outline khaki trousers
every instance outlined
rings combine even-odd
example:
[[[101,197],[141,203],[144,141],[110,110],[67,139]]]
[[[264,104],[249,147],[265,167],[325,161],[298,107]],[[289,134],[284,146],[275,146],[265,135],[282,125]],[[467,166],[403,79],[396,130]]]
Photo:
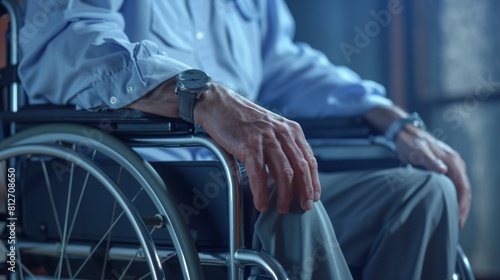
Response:
[[[280,215],[276,209],[271,207],[266,213],[260,215],[256,223],[253,243],[254,249],[260,249],[271,253],[281,262],[291,279],[415,279],[451,279],[454,271],[458,238],[458,208],[456,194],[453,184],[446,176],[413,168],[394,168],[392,169],[347,172],[327,174],[321,174],[322,188],[322,203],[316,203],[313,210],[305,212],[296,207],[288,215]]]

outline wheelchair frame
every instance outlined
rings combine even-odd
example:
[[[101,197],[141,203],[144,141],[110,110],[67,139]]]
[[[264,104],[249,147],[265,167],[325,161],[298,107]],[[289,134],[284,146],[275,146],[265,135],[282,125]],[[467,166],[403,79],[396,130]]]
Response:
[[[201,253],[197,256],[186,257],[185,252],[196,252],[194,243],[188,239],[183,242],[178,242],[180,234],[190,236],[186,226],[182,223],[183,219],[176,206],[175,199],[171,197],[157,200],[156,203],[165,205],[169,212],[163,212],[161,216],[169,226],[170,235],[174,237],[174,243],[185,279],[202,279],[203,275],[197,270],[200,260],[196,261],[198,256],[204,264],[215,264],[227,266],[229,279],[242,279],[244,266],[255,265],[259,266],[270,275],[271,279],[288,279],[284,270],[278,262],[271,256],[265,253],[243,248],[242,212],[241,191],[235,176],[236,172],[230,166],[231,159],[212,141],[206,137],[192,133],[195,128],[189,127],[186,131],[174,132],[172,136],[165,138],[132,137],[128,140],[135,145],[146,145],[203,147],[211,151],[217,158],[221,164],[227,179],[229,239],[228,252],[221,254]],[[0,155],[0,161],[16,155],[23,154],[41,153],[63,158],[65,153],[69,154],[78,164],[84,166],[87,170],[106,181],[105,185],[112,186],[114,181],[109,178],[96,166],[78,154],[69,150],[45,145],[40,143],[51,142],[55,139],[76,143],[81,140],[73,133],[51,131],[47,126],[28,131],[29,137],[18,132],[20,136],[2,143],[2,151]],[[17,125],[25,120],[23,115],[19,113],[20,94],[17,73],[18,56],[17,47],[19,43],[18,33],[20,24],[21,14],[15,0],[2,0],[1,4],[11,16],[10,23],[9,65],[3,70],[4,74],[10,72],[10,76],[4,76],[1,85],[10,87],[10,95],[9,112],[3,115],[3,122],[10,122],[10,135],[16,135]],[[166,188],[157,174],[153,174],[150,167],[139,171],[133,169],[138,167],[129,164],[130,156],[125,157],[115,152],[109,145],[90,139],[91,145],[125,167],[136,177],[138,181],[151,186],[158,184],[162,185],[160,189]],[[161,270],[161,265],[151,257],[151,252],[154,248],[142,236],[141,241],[142,247],[147,248],[148,256],[155,265],[152,270]],[[128,210],[127,215],[140,221],[140,217],[132,210]],[[134,208],[126,200],[122,200],[123,207]],[[142,234],[146,234],[139,223],[136,230]],[[70,131],[82,129],[81,127],[70,127]],[[108,189],[120,190],[117,185]],[[89,116],[93,113],[84,112],[83,115]],[[194,273],[191,272],[192,266],[196,268]],[[148,174],[149,178],[145,178],[142,174]],[[157,193],[150,193],[151,196],[157,196]],[[100,114],[100,118],[108,116]]]
[[[215,154],[222,164],[226,178],[229,178],[227,182],[229,212],[229,250],[225,255],[200,253],[201,264],[209,264],[228,265],[229,279],[239,279],[241,272],[238,268],[253,264],[261,267],[276,279],[286,279],[286,274],[283,269],[275,259],[264,253],[242,248],[242,209],[240,188],[234,175],[236,173],[229,163],[231,162],[210,139],[199,136],[188,135],[183,137],[167,138],[133,138],[137,145],[157,145],[174,147],[183,146],[199,146],[207,148]],[[42,151],[50,150],[52,154],[57,153],[45,145],[33,146],[37,143],[47,143],[56,140],[72,143],[80,143],[84,140],[89,142],[88,144],[123,166],[143,184],[151,186],[149,196],[156,197],[166,189],[162,181],[150,175],[152,171],[146,167],[141,168],[139,159],[130,154],[125,152],[125,144],[121,148],[117,142],[113,143],[104,137],[98,140],[88,138],[76,137],[77,133],[90,128],[76,125],[64,127],[57,125],[43,125],[19,132],[12,138],[8,139],[0,145],[0,150],[4,147],[3,153],[11,154],[28,144],[30,153],[36,153],[36,146]],[[188,235],[188,231],[184,228],[183,219],[176,206],[175,198],[168,196],[155,202],[167,206],[168,211],[161,214],[170,231],[170,236],[179,236],[173,239],[177,242],[175,246],[180,261],[186,272],[185,279],[201,279],[200,275],[188,276],[192,265],[187,264],[193,261],[193,256],[189,257],[184,256],[183,252],[190,252],[195,251],[189,241],[179,237]],[[68,149],[67,151],[77,162],[85,160]],[[58,156],[63,158],[63,151],[59,151]],[[4,159],[6,155],[0,154],[0,161]],[[135,208],[129,204],[128,208]],[[112,182],[110,178],[105,179]],[[160,187],[155,186],[161,183]]]
[[[271,256],[265,253],[244,249],[242,231],[243,226],[242,207],[242,194],[238,181],[236,169],[231,165],[232,159],[211,140],[195,133],[195,127],[189,127],[187,133],[166,138],[148,137],[131,137],[126,140],[136,145],[158,145],[172,147],[188,147],[197,146],[206,148],[216,155],[223,167],[227,180],[229,224],[229,239],[228,252],[222,256],[213,254],[200,252],[195,258],[200,258],[199,262],[206,264],[223,264],[228,266],[228,279],[242,279],[242,270],[245,266],[256,265],[262,268],[274,279],[288,279],[284,270],[278,262]],[[0,161],[18,154],[41,152],[60,157],[71,154],[79,164],[84,166],[98,177],[103,178],[110,189],[119,189],[107,175],[99,168],[80,155],[70,150],[49,146],[40,143],[51,142],[55,136],[69,142],[81,141],[71,133],[57,133],[46,127],[40,129],[29,132],[34,134],[24,140],[17,139],[15,145],[5,141],[0,148]],[[18,53],[17,48],[19,42],[18,33],[21,14],[14,0],[0,0],[3,6],[11,16],[10,25],[10,33],[9,64],[6,69],[2,70],[4,78],[0,79],[0,86],[9,86],[11,95],[7,120],[11,117],[10,134],[15,136],[18,117],[19,105],[21,98],[17,76]],[[129,165],[130,159],[113,151],[110,146],[91,139],[92,145],[117,162],[124,165],[136,178],[140,182],[154,187],[147,190],[166,188],[148,166],[144,166],[146,171],[134,171],[135,166]],[[174,242],[180,263],[183,269],[185,279],[203,279],[197,272],[191,275],[189,263],[193,261],[188,259],[183,253],[196,251],[192,242],[185,241],[186,245],[179,242]],[[170,225],[169,229],[170,235],[189,234],[186,226],[181,223],[182,219],[176,207],[167,207],[171,212],[160,215],[164,223]],[[474,279],[470,265],[463,251],[459,245],[457,263],[457,272],[461,279]],[[154,263],[152,250],[156,250],[147,239],[140,239],[141,243],[152,263]],[[125,199],[120,201],[125,209],[131,209],[126,214],[137,220],[141,219]],[[156,203],[163,204],[176,205],[174,197],[159,198]],[[333,145],[346,145],[352,147],[348,140],[329,142]],[[136,230],[146,237],[147,232],[138,224]],[[372,138],[365,144],[371,145],[379,143]],[[161,264],[157,263],[151,270],[161,270]],[[335,161],[339,158],[328,158],[324,160]],[[144,177],[140,174],[149,174]],[[156,196],[154,192],[150,195]]]

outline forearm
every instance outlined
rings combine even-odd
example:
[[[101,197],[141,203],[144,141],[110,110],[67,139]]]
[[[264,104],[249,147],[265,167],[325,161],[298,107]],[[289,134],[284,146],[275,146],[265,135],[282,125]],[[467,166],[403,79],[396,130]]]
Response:
[[[377,106],[372,109],[365,114],[365,119],[372,125],[381,132],[385,132],[393,122],[397,119],[406,117],[409,115],[404,111],[396,106]]]
[[[175,90],[176,78],[171,78],[160,85],[154,89],[144,96],[133,102],[126,107],[145,112],[159,115],[167,117],[178,117],[178,97],[174,90]]]
[[[175,93],[176,77],[174,77],[166,81],[139,99],[126,106],[128,108],[172,118],[179,118],[179,99],[177,94]],[[234,102],[234,98],[223,98],[231,94],[225,87],[217,83],[212,83],[209,89],[201,94],[194,109],[194,114],[195,122],[200,125],[203,126],[211,114],[214,114],[213,110],[218,110],[218,108],[234,108],[233,104],[225,104],[230,102]]]
[[[460,227],[463,227],[469,212],[471,200],[471,189],[469,180],[467,176],[466,167],[464,162],[458,153],[444,143],[436,139],[423,129],[407,124],[397,135],[395,139],[396,150],[398,154],[398,159],[411,164],[417,166],[440,173],[446,174],[452,181],[456,187],[458,200],[460,209]],[[385,133],[388,128],[396,119],[405,117],[409,114],[394,106],[392,107],[375,107],[365,115],[367,121],[381,131]]]
[[[119,1],[95,1],[91,3],[81,4],[88,1],[76,1],[60,0],[53,17],[49,18],[42,32],[37,32],[30,36],[25,35],[29,30],[29,20],[20,32],[26,41],[20,45],[23,54],[19,66],[19,76],[32,103],[74,104],[81,108],[93,110],[106,109],[118,109],[126,106],[150,92],[167,79],[190,67],[167,54],[161,46],[151,41],[146,40],[131,42],[125,32],[125,25],[118,6],[110,3]],[[38,13],[43,12],[43,8],[34,1],[26,1],[26,19],[33,19]],[[54,66],[47,71],[48,64]]]
[[[246,166],[255,205],[258,210],[266,211],[268,207],[268,176],[271,175],[276,183],[276,190],[278,194],[278,208],[281,213],[288,213],[295,191],[298,195],[302,209],[309,210],[313,207],[313,202],[319,200],[321,191],[318,175],[316,161],[299,125],[259,106],[228,88],[218,83],[212,83],[209,89],[201,94],[194,108],[194,119],[197,124],[201,125],[212,138],[217,143],[226,151],[234,156]],[[174,93],[175,85],[175,79],[171,79],[128,106],[134,109],[170,117],[178,117],[178,96]]]

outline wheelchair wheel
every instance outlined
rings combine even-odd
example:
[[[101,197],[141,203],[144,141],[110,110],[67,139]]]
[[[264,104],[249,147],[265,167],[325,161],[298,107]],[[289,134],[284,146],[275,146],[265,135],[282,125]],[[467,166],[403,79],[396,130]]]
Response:
[[[127,146],[115,138],[97,129],[73,124],[53,124],[34,127],[16,134],[0,144],[0,150],[13,147],[43,143],[70,149],[71,153],[96,163],[119,184],[124,196],[117,197],[104,197],[95,186],[95,182],[89,178],[92,174],[84,170],[77,171],[74,165],[63,158],[27,157],[16,160],[16,169],[25,182],[20,190],[29,192],[33,185],[45,182],[45,192],[39,187],[31,194],[23,193],[23,214],[29,221],[22,229],[19,242],[37,240],[41,246],[36,250],[23,250],[33,257],[32,252],[51,251],[45,247],[49,240],[57,240],[60,228],[64,228],[68,231],[66,252],[70,248],[82,249],[81,244],[92,244],[92,250],[82,254],[93,253],[86,258],[88,268],[82,268],[91,274],[83,278],[118,279],[156,279],[150,264],[146,265],[145,259],[159,260],[160,267],[170,268],[175,265],[184,279],[204,279],[198,255],[192,238],[177,207],[175,200],[169,195],[168,190],[152,167]],[[146,235],[138,238],[153,240],[157,247],[172,248],[153,252],[144,250],[131,229],[118,220],[124,215],[116,207],[124,203],[119,200],[130,201],[128,206],[136,212],[140,220],[136,224],[145,224],[147,229]],[[50,202],[46,204],[43,216],[41,210],[35,215],[29,212],[34,207],[25,207],[36,203],[42,195]],[[62,269],[59,265],[49,273],[74,272],[71,261],[64,260]],[[63,196],[58,200],[69,201],[64,206],[58,205],[56,196]],[[34,159],[44,162],[45,168],[36,168],[31,165],[44,166],[39,163],[33,163]],[[44,222],[51,214],[53,223]],[[60,185],[66,185],[66,191],[62,191]],[[63,209],[64,214],[58,213]]]
[[[475,278],[470,264],[469,261],[460,245],[458,245],[457,250],[457,255],[456,272],[454,276],[454,279],[461,280],[474,280]]]
[[[7,211],[9,234],[7,254],[12,262],[9,267],[17,279],[33,278],[62,279],[85,279],[94,278],[97,271],[102,271],[102,279],[109,277],[108,270],[112,266],[107,263],[96,264],[96,259],[102,258],[102,249],[111,235],[111,229],[116,226],[129,229],[136,236],[138,248],[130,248],[135,252],[134,259],[142,263],[143,269],[149,271],[145,274],[151,279],[163,279],[163,272],[154,244],[142,219],[132,203],[109,175],[88,159],[69,149],[51,145],[34,144],[13,146],[0,150],[0,161],[8,160],[17,167],[9,167],[7,171],[10,179],[7,190]],[[80,192],[76,182],[71,182],[65,190],[57,182],[57,174],[49,176],[49,170],[64,162],[71,166],[71,179],[85,173],[86,182],[92,182],[92,187],[99,186],[98,195],[108,200],[114,199],[117,216],[113,219],[110,227],[100,227],[98,223],[84,224],[86,220],[78,210],[70,205],[75,203],[72,191]],[[30,188],[19,179],[18,175],[31,176],[37,165],[41,166],[47,189],[41,190]],[[91,206],[100,214],[104,214],[102,206],[95,204]],[[93,227],[83,233],[74,234],[75,229]],[[22,167],[32,169],[26,172],[16,172]],[[89,239],[84,240],[83,236],[95,238],[92,243]],[[112,248],[108,242],[107,249]],[[22,208],[21,203],[25,204]]]

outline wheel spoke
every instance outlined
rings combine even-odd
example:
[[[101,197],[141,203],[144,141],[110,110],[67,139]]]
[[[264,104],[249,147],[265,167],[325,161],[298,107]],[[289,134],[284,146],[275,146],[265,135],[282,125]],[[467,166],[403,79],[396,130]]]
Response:
[[[33,275],[29,269],[28,269],[23,265],[22,265],[20,273],[19,272],[21,280],[24,280],[24,276],[22,272],[22,270],[28,271],[27,272],[30,276],[34,276]],[[22,264],[22,262],[19,246],[16,246],[16,250],[18,255],[18,262]]]
[[[79,211],[83,197],[84,194],[87,186],[90,175],[90,174],[87,170],[86,174],[82,188],[79,197],[74,213],[69,231],[68,236],[68,240],[72,233],[73,228],[76,221],[76,218],[79,212]],[[94,160],[96,154],[96,150],[94,150],[93,154],[91,159]]]
[[[48,174],[46,166],[45,160],[42,159],[41,162],[42,168],[44,175],[47,188],[51,205],[53,212],[58,232],[60,238],[62,237],[62,233],[60,224],[59,217],[55,203],[52,191],[52,186]]]
[[[104,234],[103,236],[95,246],[93,250],[91,251],[85,260],[81,265],[77,271],[74,276],[75,278],[80,273],[83,268],[90,259],[95,252],[100,246],[111,232],[113,230],[117,223],[124,214],[124,213],[123,209],[120,214],[119,214],[117,218],[110,227]],[[130,202],[134,202],[141,192],[142,192],[143,189],[142,186]]]
[[[161,261],[162,264],[168,260],[169,260],[174,257],[177,256],[177,253],[173,253],[166,257],[162,260]],[[151,272],[150,272],[146,274],[137,280],[141,280],[144,279],[150,275],[151,275]]]
[[[101,275],[101,279],[104,279],[106,269],[106,265],[108,258],[109,254],[108,254],[110,247],[111,235],[111,231],[108,235],[105,254],[103,263],[103,267]],[[112,224],[113,222],[116,210],[117,203],[115,200],[113,207],[110,224],[111,223]]]
[[[19,259],[19,263],[21,264],[21,270],[19,274],[20,274],[20,276],[21,280],[24,280],[24,274],[21,272],[23,271],[31,277],[29,278],[36,279],[38,278],[24,265],[23,265],[21,261]]]
[[[79,212],[82,200],[87,187],[90,175],[90,174],[87,170],[85,177],[79,196],[73,215],[69,229],[66,239],[65,239],[67,244],[68,243],[70,238],[73,231],[74,225]],[[69,260],[66,256],[66,262],[69,275],[69,278],[72,278],[72,272]],[[94,160],[96,154],[96,150],[94,150],[91,159]]]
[[[129,262],[123,271],[122,274],[119,279],[123,279],[125,277],[126,273],[132,264],[133,262],[142,251],[142,249],[143,248],[139,247],[136,254],[134,256]],[[156,229],[156,228],[154,225],[153,227],[149,233],[151,235],[153,234]]]
[[[29,177],[28,184],[38,187],[39,183],[46,183],[41,198],[45,197],[44,205],[50,204],[51,210],[41,212],[33,222],[47,227],[38,229],[35,223],[26,228],[26,243],[28,250],[21,249],[23,262],[19,264],[20,275],[16,279],[32,279],[38,277],[55,277],[73,279],[92,277],[102,279],[111,277],[125,279],[132,276],[136,279],[156,278],[164,274],[162,264],[181,255],[174,253],[162,254],[162,259],[158,257],[151,235],[156,229],[151,228],[147,219],[151,207],[156,207],[155,212],[172,220],[168,210],[172,198],[156,195],[164,187],[158,174],[148,166],[144,168],[142,160],[122,143],[107,135],[96,140],[87,137],[85,127],[71,125],[49,125],[26,130],[13,136],[7,145],[26,144],[22,149],[12,148],[11,157],[23,156],[27,155],[28,174],[37,174],[41,177]],[[101,207],[95,229],[90,229],[87,225],[97,210],[91,208],[93,203],[88,203],[91,194],[101,194],[101,186],[112,195],[94,200],[96,206]],[[26,198],[28,210],[35,214],[40,208],[36,202],[38,190]],[[188,248],[189,255],[194,253],[190,260],[196,257],[196,252],[190,246],[189,240],[180,239],[176,245]],[[41,244],[30,249],[32,237],[44,239]],[[127,172],[137,184],[135,189],[129,188],[128,176],[121,172]],[[83,152],[79,148],[82,143],[90,145],[91,149]],[[120,169],[118,177],[112,178],[105,171],[116,173]],[[61,179],[61,173],[71,170],[71,175]],[[194,272],[189,274],[197,275],[193,279],[202,279],[202,273]],[[67,158],[63,149],[76,156]],[[187,262],[198,271],[199,264]],[[131,240],[132,228],[135,232],[135,241]],[[119,185],[121,181],[127,184],[123,190]],[[143,191],[147,192],[147,197],[138,197]],[[60,164],[65,169],[59,170],[54,164]],[[134,244],[131,248],[125,244],[119,245],[123,242]],[[94,186],[94,177],[101,185]],[[150,199],[146,207],[139,207],[147,203],[145,199]],[[180,262],[184,273],[188,270]],[[173,214],[175,226],[178,217]],[[184,228],[180,224],[179,231],[183,232]],[[174,232],[172,237],[174,241],[177,236]],[[122,220],[124,213],[127,221]],[[101,154],[106,157],[101,161]],[[33,153],[40,156],[31,157]],[[96,275],[101,268],[100,276]],[[150,230],[145,228],[144,222]],[[100,260],[98,264],[93,261]]]
[[[108,253],[110,248],[111,238],[111,232],[108,236],[107,244],[106,245],[106,249],[103,263],[103,267],[101,275],[101,279],[104,279],[106,265],[108,258]],[[122,177],[123,166],[120,166],[118,173],[118,176],[116,181],[118,185],[121,183],[121,175]],[[117,203],[115,200],[113,207],[110,224],[111,222],[112,224],[115,215]]]
[[[21,266],[21,271],[19,271],[19,273],[21,280],[24,280],[24,276],[22,272],[24,270],[30,276],[34,279],[36,279],[36,276],[32,274],[32,272],[22,263],[20,251],[18,245],[16,248],[17,260],[16,264],[19,264],[20,268]],[[9,252],[5,246],[3,246],[3,242],[1,248],[5,254],[9,253]]]
[[[111,226],[106,232],[104,235],[95,246],[94,248],[89,254],[85,260],[80,266],[79,268],[75,273],[74,277],[78,277],[77,276],[81,271],[86,264],[90,259],[95,252],[106,238],[120,219],[125,213],[124,214],[123,210]]]
[[[64,260],[65,260],[65,258],[68,263],[67,256],[65,255],[67,239],[68,228],[69,210],[71,203],[71,195],[73,182],[74,172],[74,168],[75,164],[72,162],[71,164],[70,177],[68,189],[67,200],[65,214],[65,219],[64,223],[63,236],[61,239],[62,244],[61,245],[61,255],[60,255],[58,267],[57,272],[57,279],[61,279],[63,259]],[[74,151],[75,147],[73,144],[73,149]],[[69,267],[69,262],[68,265]]]

